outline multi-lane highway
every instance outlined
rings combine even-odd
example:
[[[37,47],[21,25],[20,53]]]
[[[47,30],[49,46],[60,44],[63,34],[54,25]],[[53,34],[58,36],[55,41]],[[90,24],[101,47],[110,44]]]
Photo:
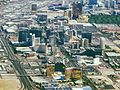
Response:
[[[15,55],[13,50],[10,44],[9,45],[9,41],[4,37],[4,33],[3,32],[0,36],[0,42],[4,49],[6,54],[7,54],[8,57],[13,66],[14,70],[15,68],[16,73],[18,76],[23,75],[23,77],[19,77],[20,80],[23,84],[25,89],[30,90],[35,90],[33,89],[34,87],[32,84],[32,82],[30,78],[27,74],[27,73],[22,66],[21,67],[20,61]],[[1,31],[2,33],[2,30]]]
[[[35,87],[32,82],[29,75],[27,75],[27,73],[23,67],[21,66],[20,61],[15,55],[13,50],[9,42],[9,40],[4,37],[5,35],[5,34],[0,28],[0,42],[3,47],[5,52],[13,66],[14,70],[15,69],[17,76],[20,76],[19,79],[22,84],[23,84],[25,89],[28,90],[36,90]],[[0,15],[1,15],[0,19],[5,20],[1,22],[0,21],[0,26],[4,24],[8,21],[10,20],[5,19],[4,16],[7,15],[12,14],[10,13],[14,14],[19,11],[22,15],[22,12],[20,11],[25,10],[25,8],[31,7],[30,6],[32,2],[28,2],[22,3],[22,2],[19,4],[17,5],[21,8],[14,7],[15,5],[14,3],[13,6],[11,6],[9,3],[8,6],[4,6],[0,11],[2,12]],[[14,9],[15,10],[9,12],[5,12],[3,11],[7,8],[5,7],[13,7]]]

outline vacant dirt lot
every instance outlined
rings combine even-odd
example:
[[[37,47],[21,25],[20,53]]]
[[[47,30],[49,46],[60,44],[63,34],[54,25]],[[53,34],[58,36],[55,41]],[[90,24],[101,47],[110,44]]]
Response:
[[[18,90],[18,89],[20,86],[19,81],[16,79],[12,80],[6,79],[0,79],[0,90]]]

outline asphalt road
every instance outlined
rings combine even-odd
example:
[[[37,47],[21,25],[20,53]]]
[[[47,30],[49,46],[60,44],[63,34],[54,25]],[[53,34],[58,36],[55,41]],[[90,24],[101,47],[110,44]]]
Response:
[[[29,90],[33,90],[33,89],[34,85],[33,87],[32,82],[30,78],[27,74],[27,73],[22,66],[21,67],[20,61],[15,55],[13,50],[10,44],[9,45],[9,41],[5,38],[4,37],[2,34],[0,37],[1,44],[3,47],[8,57],[14,68],[15,69],[18,76],[21,75],[25,75],[23,77],[19,77],[20,80],[23,84],[25,89]]]

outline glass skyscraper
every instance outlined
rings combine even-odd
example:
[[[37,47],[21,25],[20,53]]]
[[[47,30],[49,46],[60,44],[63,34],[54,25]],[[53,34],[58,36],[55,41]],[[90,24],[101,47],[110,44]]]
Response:
[[[89,0],[88,4],[91,5],[96,5],[97,4],[97,0]]]

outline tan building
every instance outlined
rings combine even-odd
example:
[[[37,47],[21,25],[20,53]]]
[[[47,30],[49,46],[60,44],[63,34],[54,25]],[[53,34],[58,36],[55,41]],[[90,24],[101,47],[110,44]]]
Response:
[[[79,18],[76,20],[80,23],[87,23],[89,19],[87,15],[79,15]]]
[[[72,67],[70,68],[66,68],[65,74],[65,78],[68,79],[73,78],[77,79],[81,79],[82,75],[81,77],[81,70],[77,68]]]
[[[49,64],[48,66],[47,64],[47,75],[48,77],[52,77],[52,74],[53,76],[55,69],[54,71],[55,67],[53,64]]]

